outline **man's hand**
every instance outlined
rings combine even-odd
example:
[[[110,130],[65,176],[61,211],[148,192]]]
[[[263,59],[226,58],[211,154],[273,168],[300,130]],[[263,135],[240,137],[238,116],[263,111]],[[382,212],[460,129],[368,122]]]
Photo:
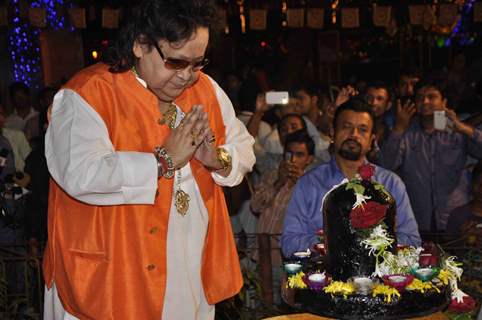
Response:
[[[206,131],[207,115],[206,113],[202,111],[202,106],[194,106],[181,122],[179,126],[172,130],[169,136],[166,140],[163,147],[171,158],[176,169],[183,167],[192,157],[198,146],[203,140]]]
[[[358,95],[358,91],[354,88],[353,87],[348,85],[348,86],[342,88],[338,94],[335,100],[335,107],[337,107],[349,100],[352,97]]]
[[[416,112],[416,108],[414,103],[408,100],[402,105],[401,101],[398,98],[396,109],[396,117],[395,124],[393,129],[394,133],[403,134],[410,124],[412,118]]]
[[[260,93],[259,95],[258,93],[256,100],[255,109],[256,113],[264,113],[270,110],[274,105],[267,104],[266,101],[265,95],[264,93]]]
[[[472,137],[473,135],[473,127],[461,121],[460,120],[457,116],[454,110],[447,108],[445,108],[447,117],[452,121],[452,125],[453,129],[468,136],[468,137]]]

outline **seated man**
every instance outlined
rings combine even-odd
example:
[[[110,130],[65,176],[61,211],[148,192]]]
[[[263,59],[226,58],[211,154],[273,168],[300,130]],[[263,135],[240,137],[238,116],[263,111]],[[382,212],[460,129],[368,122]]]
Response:
[[[323,164],[305,174],[295,185],[286,213],[281,243],[283,254],[288,257],[298,251],[304,251],[317,243],[317,231],[323,227],[323,217],[321,211],[323,198],[327,192],[347,178],[351,180],[357,173],[359,167],[367,161],[366,156],[374,138],[374,121],[370,106],[365,101],[354,99],[342,104],[336,111],[334,119],[334,156],[329,163]],[[421,242],[417,226],[404,185],[400,178],[393,173],[375,165],[374,180],[384,185],[387,190],[392,194],[397,203],[397,239],[399,244],[419,246]]]

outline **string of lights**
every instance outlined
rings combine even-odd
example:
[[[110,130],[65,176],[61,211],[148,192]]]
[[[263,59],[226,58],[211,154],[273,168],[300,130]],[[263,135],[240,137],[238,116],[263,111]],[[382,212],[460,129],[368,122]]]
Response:
[[[8,41],[9,52],[13,66],[13,78],[17,81],[23,82],[33,88],[39,88],[41,81],[41,70],[39,40],[39,29],[31,26],[27,18],[21,17],[20,8],[20,0],[12,0],[11,5],[13,12],[13,16],[11,22],[11,28],[9,28]],[[64,29],[66,25],[64,16],[58,14],[57,9],[65,5],[65,1],[61,0],[43,0],[39,1],[32,1],[31,8],[44,8],[46,11],[46,17],[47,27],[53,30],[57,30]]]

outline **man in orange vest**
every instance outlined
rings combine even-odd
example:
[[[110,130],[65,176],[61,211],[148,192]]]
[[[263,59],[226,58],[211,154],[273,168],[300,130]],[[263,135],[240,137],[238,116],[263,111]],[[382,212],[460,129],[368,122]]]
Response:
[[[44,260],[46,287],[44,319],[214,319],[214,303],[235,295],[243,285],[237,254],[221,186],[237,185],[254,164],[253,139],[235,116],[231,103],[219,85],[200,70],[209,62],[205,56],[210,31],[216,19],[214,5],[209,1],[146,0],[142,3],[135,16],[119,34],[119,39],[106,62],[86,68],[73,77],[55,97],[46,139],[46,159],[52,177],[49,198],[48,240]]]

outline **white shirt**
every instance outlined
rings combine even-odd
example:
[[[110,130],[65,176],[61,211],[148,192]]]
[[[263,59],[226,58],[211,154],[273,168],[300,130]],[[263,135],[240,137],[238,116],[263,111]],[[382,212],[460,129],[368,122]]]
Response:
[[[46,158],[51,175],[64,190],[78,200],[95,205],[140,204],[153,204],[157,187],[157,161],[152,153],[116,151],[111,143],[106,126],[99,114],[72,90],[65,89],[57,93],[53,101],[52,120],[46,133]],[[188,213],[183,217],[178,214],[172,200],[169,220],[167,248],[167,277],[166,292],[162,319],[214,319],[214,306],[207,304],[202,287],[200,270],[204,241],[209,221],[208,213],[188,163],[175,174],[174,191],[179,187],[191,196]],[[222,117],[226,128],[226,144],[222,146],[229,152],[232,158],[232,170],[227,178],[212,172],[213,181],[222,186],[233,186],[241,182],[245,173],[251,170],[255,160],[253,149],[254,139],[250,136],[245,127],[236,117],[231,102],[218,84],[211,79],[221,110]],[[46,292],[45,319],[75,319],[63,310],[54,287]],[[178,108],[177,126],[183,116],[182,111]],[[182,179],[177,179],[180,171]],[[145,82],[138,78],[145,87]]]
[[[36,111],[32,108],[30,108],[29,113],[25,118],[20,117],[15,109],[5,120],[4,128],[8,128],[23,131],[28,120],[30,120],[30,119],[38,116],[38,112]]]

